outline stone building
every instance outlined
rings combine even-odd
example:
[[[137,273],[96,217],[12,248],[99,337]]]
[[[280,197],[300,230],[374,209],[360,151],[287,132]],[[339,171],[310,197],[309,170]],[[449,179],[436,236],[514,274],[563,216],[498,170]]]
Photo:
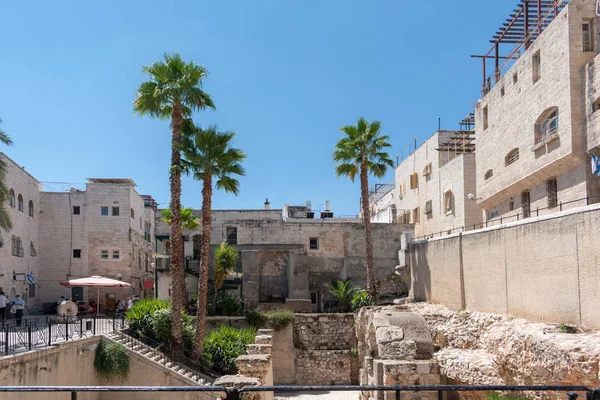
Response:
[[[70,294],[67,288],[59,287],[59,282],[68,279],[96,275],[122,280],[133,285],[133,291],[137,294],[147,289],[150,296],[153,287],[152,254],[154,250],[154,217],[155,205],[148,197],[144,198],[136,192],[134,182],[130,179],[109,179],[89,178],[84,191],[75,189],[64,192],[42,192],[40,198],[40,252],[44,261],[44,267],[40,272],[41,283],[45,289],[42,298],[44,302],[53,302],[61,295],[70,295],[76,300],[91,300],[96,298],[96,289],[89,293],[87,288],[73,288]],[[131,296],[131,289],[101,289],[100,306],[113,307],[116,299]]]
[[[16,295],[21,295],[25,299],[30,310],[36,310],[41,306],[40,299],[41,294],[35,283],[39,278],[40,257],[39,253],[40,199],[41,183],[3,153],[0,153],[0,159],[5,165],[6,173],[5,182],[10,194],[6,207],[12,223],[13,227],[9,232],[0,230],[0,291],[4,291],[12,301]]]
[[[327,311],[335,306],[324,284],[337,280],[351,279],[353,284],[364,287],[366,283],[365,244],[364,226],[359,218],[313,218],[315,213],[304,206],[286,206],[287,216],[282,218],[282,209],[232,210],[212,210],[211,251],[222,242],[233,244],[240,250],[240,256],[237,269],[241,278],[241,296],[247,308],[259,307],[264,309],[283,307],[285,302],[289,308],[305,311]],[[395,273],[402,235],[413,230],[407,224],[373,224],[374,259],[379,291],[383,296],[397,296],[406,292],[406,285]],[[201,227],[194,231],[184,233],[186,261],[189,268],[188,281],[188,296],[190,300],[197,290],[195,286],[200,252]],[[168,297],[168,259],[157,259],[158,282],[157,297]],[[164,240],[158,242],[158,253],[165,253],[169,229],[160,219],[157,212],[157,237]],[[193,213],[200,219],[200,209]],[[211,256],[211,277],[214,260]]]
[[[557,2],[558,7],[543,1],[539,5],[541,13],[537,11],[537,1],[522,2],[507,21],[514,19],[521,24],[516,27],[507,22],[497,33],[494,46],[484,60],[484,72],[487,60],[496,60],[495,67],[490,77],[484,76],[483,96],[476,106],[477,168],[477,187],[478,205],[484,210],[487,219],[511,218],[535,216],[599,201],[600,197],[585,199],[600,194],[600,178],[591,173],[590,153],[599,155],[600,133],[598,126],[599,92],[600,84],[596,75],[599,44],[600,20],[595,11],[596,1],[573,0]],[[504,56],[497,57],[499,44],[517,44],[516,49]],[[506,62],[507,69],[500,67]]]
[[[438,130],[398,165],[395,171],[395,183],[393,191],[379,193],[378,199],[374,195],[378,193],[373,190],[371,207],[373,212],[372,223],[382,220],[386,222],[409,223],[414,225],[414,233],[416,237],[424,237],[456,230],[479,228],[482,219],[480,210],[475,201],[469,199],[469,194],[476,195],[475,170],[475,153],[474,133],[472,129],[472,120],[470,116],[461,122],[461,129],[456,131]]]

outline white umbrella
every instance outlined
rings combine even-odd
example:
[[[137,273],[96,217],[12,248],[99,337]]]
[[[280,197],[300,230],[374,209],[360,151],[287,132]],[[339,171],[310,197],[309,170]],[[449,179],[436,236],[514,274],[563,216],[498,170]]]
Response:
[[[99,288],[104,287],[132,287],[132,285],[126,282],[109,278],[98,276],[92,276],[90,277],[73,279],[65,281],[60,282],[60,285],[70,287],[97,287],[97,298],[96,315],[98,315],[99,309]]]

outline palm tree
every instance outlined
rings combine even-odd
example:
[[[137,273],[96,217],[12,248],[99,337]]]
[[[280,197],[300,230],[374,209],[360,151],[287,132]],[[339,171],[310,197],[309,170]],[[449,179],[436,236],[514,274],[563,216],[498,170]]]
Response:
[[[214,292],[214,306],[216,310],[218,290],[222,287],[225,279],[231,276],[235,273],[235,268],[239,255],[236,248],[226,243],[221,243],[215,250]]]
[[[241,163],[247,156],[240,150],[231,147],[235,132],[219,132],[216,126],[211,126],[207,129],[202,129],[189,121],[184,126],[181,148],[183,152],[182,166],[185,172],[192,175],[194,179],[203,182],[202,197],[202,217],[201,260],[197,310],[196,329],[193,352],[194,359],[199,360],[203,352],[207,303],[211,219],[211,206],[213,186],[213,180],[216,180],[215,187],[237,195],[239,191],[239,181],[234,176],[242,176],[246,174]]]
[[[181,207],[180,214],[182,225],[182,231],[188,231],[196,229],[200,226],[198,218],[193,215],[193,209],[188,207]],[[162,215],[161,220],[171,227],[172,221],[171,216],[171,212],[170,208],[161,210]],[[184,285],[178,289],[183,293],[187,293],[185,279],[181,283]]]
[[[12,223],[8,212],[6,208],[6,200],[9,195],[9,190],[4,181],[5,176],[6,172],[6,165],[4,161],[0,159],[0,228],[6,231],[12,229]],[[4,131],[0,129],[0,142],[8,146],[12,145],[12,140]],[[2,121],[0,118],[0,124]]]
[[[186,294],[179,289],[185,286],[185,273],[183,263],[183,249],[182,228],[180,212],[181,202],[181,155],[180,151],[181,131],[184,118],[191,116],[192,112],[204,109],[208,107],[215,108],[211,97],[201,89],[201,81],[207,74],[207,70],[203,67],[192,62],[186,63],[179,54],[165,54],[163,61],[156,62],[142,69],[149,76],[150,80],[140,84],[133,106],[135,112],[142,116],[148,115],[157,118],[171,121],[171,129],[170,206],[173,210],[170,236],[172,252],[176,256],[171,259],[170,270],[173,290],[172,297],[172,323],[171,336],[173,344],[177,349],[183,346],[181,313]]]
[[[377,291],[374,272],[370,216],[368,175],[371,173],[378,178],[384,177],[387,171],[387,167],[393,167],[393,162],[383,149],[391,147],[388,136],[379,136],[381,125],[379,121],[374,121],[370,124],[361,116],[355,125],[348,125],[339,129],[346,135],[335,145],[333,159],[337,164],[335,168],[338,177],[345,176],[349,177],[353,182],[358,173],[360,177],[361,195],[361,202],[366,239],[367,287],[367,291],[372,298],[376,299]]]
[[[334,297],[338,300],[339,308],[339,312],[344,313],[348,311],[348,306],[352,295],[359,289],[350,285],[350,281],[349,279],[345,281],[334,281],[329,284],[324,285]]]

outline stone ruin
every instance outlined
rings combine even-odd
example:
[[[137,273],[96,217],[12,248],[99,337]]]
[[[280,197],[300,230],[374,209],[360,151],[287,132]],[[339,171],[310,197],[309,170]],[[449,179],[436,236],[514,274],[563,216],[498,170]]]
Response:
[[[246,346],[246,350],[247,354],[239,356],[235,362],[238,369],[238,375],[230,375],[221,377],[216,380],[213,385],[218,386],[241,388],[247,386],[273,386],[273,369],[272,354],[274,330],[270,329],[259,329],[255,338],[255,343]],[[244,394],[244,399],[255,400],[273,400],[274,394],[271,392],[256,392]]]
[[[359,375],[360,385],[376,386],[381,385],[391,386],[400,385],[438,385],[441,381],[440,370],[437,361],[433,359],[434,348],[427,322],[422,316],[416,313],[404,311],[396,307],[385,307],[381,308],[367,307],[359,312],[356,323],[358,340],[358,357],[360,364]],[[437,392],[401,392],[401,399],[437,399]],[[363,391],[363,397],[379,400],[395,399],[395,392],[379,391],[373,392]]]

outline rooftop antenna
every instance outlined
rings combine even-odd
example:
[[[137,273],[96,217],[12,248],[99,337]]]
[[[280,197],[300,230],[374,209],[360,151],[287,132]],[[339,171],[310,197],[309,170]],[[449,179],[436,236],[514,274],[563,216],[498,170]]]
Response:
[[[438,131],[441,130],[441,117],[438,117]]]

